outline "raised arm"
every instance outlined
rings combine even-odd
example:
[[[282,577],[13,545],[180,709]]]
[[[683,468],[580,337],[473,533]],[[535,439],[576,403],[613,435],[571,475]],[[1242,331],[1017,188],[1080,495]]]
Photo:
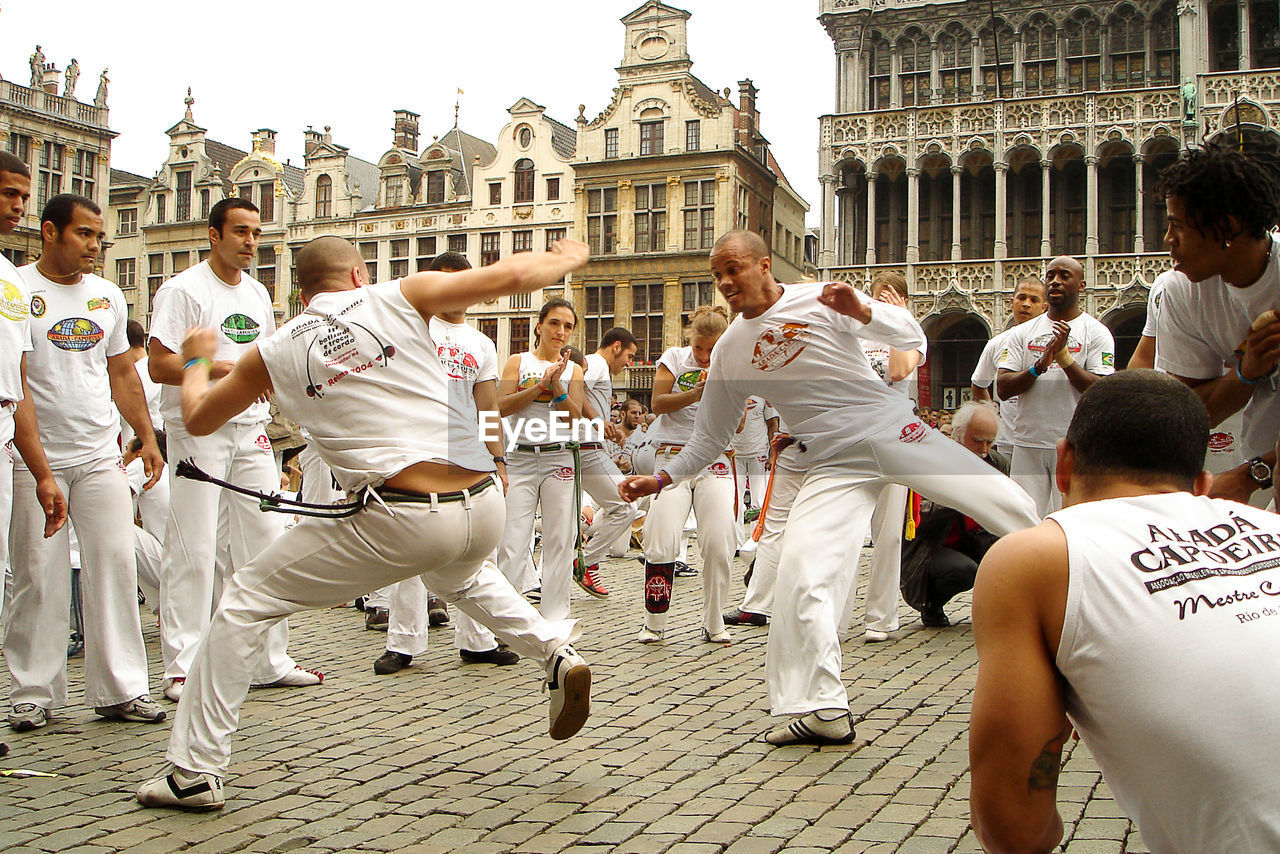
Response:
[[[191,365],[182,372],[181,401],[184,425],[191,435],[209,435],[271,391],[270,377],[257,345],[244,353],[227,376],[215,384],[210,385],[212,357],[216,353],[217,341],[214,329],[195,328],[188,331],[183,343],[182,357],[185,365]]]

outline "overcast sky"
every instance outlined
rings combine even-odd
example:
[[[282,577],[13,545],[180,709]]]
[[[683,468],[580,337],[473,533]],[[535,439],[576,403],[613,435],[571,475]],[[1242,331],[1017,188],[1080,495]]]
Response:
[[[625,31],[619,19],[641,5],[640,0],[487,0],[390,0],[245,3],[75,0],[1,0],[0,5],[0,75],[24,85],[29,81],[29,56],[40,43],[47,60],[64,70],[74,56],[82,69],[75,96],[91,103],[103,68],[109,67],[110,126],[120,134],[113,144],[112,167],[152,176],[168,152],[164,131],[182,117],[187,86],[193,87],[195,120],[215,139],[248,150],[251,130],[265,126],[277,130],[277,155],[302,165],[302,130],[331,124],[335,142],[374,163],[391,144],[392,110],[404,107],[420,114],[421,145],[452,127],[456,89],[462,88],[460,128],[492,142],[509,117],[506,110],[523,95],[546,107],[549,115],[571,126],[582,103],[592,119],[609,103],[623,49]],[[689,50],[695,75],[717,92],[731,86],[736,104],[738,80],[750,77],[758,89],[762,129],[790,182],[810,205],[809,225],[818,225],[818,118],[833,106],[833,45],[817,21],[818,0],[687,0],[670,4],[689,11]]]

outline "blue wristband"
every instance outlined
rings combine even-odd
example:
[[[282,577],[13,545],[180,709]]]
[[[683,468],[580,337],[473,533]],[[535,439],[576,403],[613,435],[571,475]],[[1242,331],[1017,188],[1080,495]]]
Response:
[[[567,391],[559,396],[552,398],[552,404],[557,404],[562,402],[566,400],[568,396]]]
[[[186,362],[183,367],[184,372],[193,366],[201,363],[211,367],[212,363],[209,359],[201,357],[197,357]]]
[[[1028,372],[1030,373],[1033,378],[1037,378],[1043,374],[1043,371],[1039,371],[1036,364],[1034,362],[1033,365],[1028,368]]]
[[[1251,380],[1244,377],[1241,371],[1241,364],[1240,360],[1237,360],[1234,367],[1236,375],[1241,382],[1251,386],[1256,384],[1262,377],[1260,376]]]

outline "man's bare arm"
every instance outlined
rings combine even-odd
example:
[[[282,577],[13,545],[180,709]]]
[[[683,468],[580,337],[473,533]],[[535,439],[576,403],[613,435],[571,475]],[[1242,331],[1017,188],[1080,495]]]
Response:
[[[505,295],[532,291],[555,283],[586,264],[589,256],[586,244],[566,239],[558,241],[546,252],[518,253],[486,266],[450,273],[428,271],[412,274],[399,280],[401,291],[407,301],[424,317],[463,310],[473,304]]]
[[[170,385],[181,385],[185,361],[180,353],[173,352],[154,338],[151,338],[148,345],[148,373],[154,382]],[[210,377],[215,380],[226,376],[234,366],[234,362],[225,361],[214,361],[210,370]]]
[[[1155,337],[1142,335],[1127,365],[1127,369],[1152,369],[1155,365]]]
[[[210,384],[211,370],[203,360],[184,371],[181,392],[183,419],[186,430],[193,435],[209,435],[271,391],[270,377],[258,348],[254,346],[244,354],[225,378],[215,384]],[[216,333],[211,329],[189,329],[184,341],[182,353],[184,364],[194,359],[211,360],[216,350]]]
[[[142,383],[130,354],[125,352],[107,358],[107,368],[112,398],[118,410],[133,429],[141,443],[141,454],[147,479],[143,489],[148,489],[158,481],[163,470],[164,462],[156,441]]]

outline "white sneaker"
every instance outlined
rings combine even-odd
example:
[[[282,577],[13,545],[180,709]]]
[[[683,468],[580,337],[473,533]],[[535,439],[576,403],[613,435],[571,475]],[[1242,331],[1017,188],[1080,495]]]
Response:
[[[175,703],[179,702],[185,686],[185,679],[183,676],[164,680],[163,696],[167,699]]]
[[[883,631],[872,629],[867,629],[864,634],[864,640],[869,643],[875,643],[884,642],[889,639],[889,634]]]
[[[646,644],[656,644],[663,642],[663,632],[652,630],[646,627],[642,628],[635,638],[639,643]]]
[[[106,719],[131,722],[158,723],[164,721],[168,715],[147,695],[142,695],[127,702],[113,705],[93,708],[96,714]]]
[[[142,784],[137,792],[137,799],[144,807],[169,807],[192,811],[210,811],[222,808],[225,803],[221,779],[211,774],[188,772],[170,764],[156,777]]]
[[[712,634],[704,628],[703,630],[704,642],[726,645],[732,644],[733,638],[727,630],[723,629],[716,634]]]
[[[564,645],[554,653],[547,667],[547,687],[550,697],[550,719],[549,734],[553,739],[560,740],[569,738],[580,730],[588,718],[590,707],[591,672],[584,659],[569,645]]]
[[[14,706],[8,716],[8,724],[15,732],[25,732],[44,727],[49,719],[48,709],[29,703],[23,703]]]
[[[300,666],[295,666],[295,668],[276,681],[252,687],[307,687],[321,684],[324,680],[324,674],[318,671],[305,669]]]
[[[850,743],[856,738],[848,712],[830,721],[821,719],[816,712],[811,712],[771,731],[765,737],[765,741],[771,745],[780,746],[800,744],[827,745],[841,745]]]

